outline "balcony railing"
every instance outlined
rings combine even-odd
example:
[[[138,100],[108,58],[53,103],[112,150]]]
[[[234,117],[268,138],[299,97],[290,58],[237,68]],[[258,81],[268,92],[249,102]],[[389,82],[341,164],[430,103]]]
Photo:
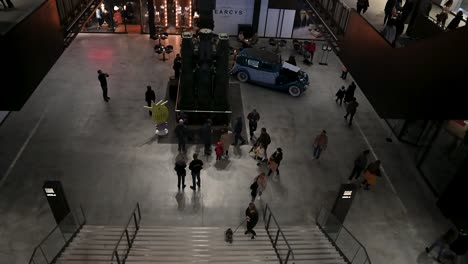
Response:
[[[328,211],[323,208],[322,207],[316,220],[317,224],[322,231],[329,239],[343,256],[348,263],[353,264],[371,264],[370,259],[365,247],[358,241],[350,231],[343,226],[340,222],[332,213]]]
[[[55,261],[76,235],[81,229],[86,222],[86,218],[83,210],[80,205],[78,214],[71,212],[57,225],[53,228],[39,244],[39,245],[34,248],[32,255],[29,261],[29,264],[44,264],[42,263],[50,264],[55,262]]]

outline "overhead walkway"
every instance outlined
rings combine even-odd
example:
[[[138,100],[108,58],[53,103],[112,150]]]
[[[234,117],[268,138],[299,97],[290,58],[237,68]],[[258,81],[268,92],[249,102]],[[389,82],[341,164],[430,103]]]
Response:
[[[339,1],[327,0],[317,0],[308,2],[315,13],[326,26],[319,28],[326,29],[331,37],[327,39],[349,71],[356,82],[377,112],[381,118],[404,119],[468,119],[468,110],[465,106],[468,90],[459,88],[466,86],[465,79],[461,76],[466,76],[466,68],[460,63],[468,60],[468,54],[464,51],[468,44],[468,27],[464,26],[452,31],[444,31],[428,18],[420,16],[416,18],[413,34],[423,36],[417,41],[413,41],[404,47],[400,48],[393,48],[389,42],[362,16]],[[446,51],[451,51],[454,56],[448,56]]]

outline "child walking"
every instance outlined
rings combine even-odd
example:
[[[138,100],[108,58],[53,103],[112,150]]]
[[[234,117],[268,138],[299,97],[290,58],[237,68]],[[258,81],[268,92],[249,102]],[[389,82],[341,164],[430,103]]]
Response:
[[[216,156],[216,160],[221,160],[221,158],[223,154],[224,150],[223,152],[223,144],[220,140],[219,142],[217,142],[215,149]]]
[[[342,86],[340,90],[337,91],[336,96],[336,100],[334,100],[338,103],[339,100],[339,104],[342,105],[342,102],[345,95],[346,89],[345,91],[345,86]]]

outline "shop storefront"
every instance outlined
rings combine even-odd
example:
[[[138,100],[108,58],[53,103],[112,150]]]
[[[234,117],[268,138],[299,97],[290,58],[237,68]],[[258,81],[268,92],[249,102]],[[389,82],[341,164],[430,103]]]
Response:
[[[82,32],[117,33],[149,33],[149,24],[148,3],[144,0],[104,0],[87,22]],[[153,0],[154,8],[154,24],[157,30],[168,32],[174,34],[178,34],[186,30],[191,30],[193,26],[194,11],[192,5],[192,0]]]
[[[216,6],[213,11],[214,33],[227,33],[232,36],[238,35],[240,28],[249,28],[252,33],[257,33],[259,37],[284,38],[294,38],[311,39],[316,38],[314,28],[314,17],[305,0],[293,0],[289,1],[271,0],[216,0]],[[149,33],[149,25],[148,2],[144,0],[104,0],[85,24],[82,32],[113,33]],[[197,0],[153,0],[154,8],[154,23],[156,30],[173,34],[179,34],[184,31],[196,31],[198,15],[196,8]]]

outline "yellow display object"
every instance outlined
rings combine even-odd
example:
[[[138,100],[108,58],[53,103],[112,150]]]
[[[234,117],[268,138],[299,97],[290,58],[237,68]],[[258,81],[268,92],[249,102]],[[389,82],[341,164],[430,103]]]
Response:
[[[168,102],[164,100],[164,103],[161,99],[160,101],[156,103],[152,103],[152,107],[144,106],[144,108],[149,109],[152,113],[152,118],[156,123],[156,127],[155,134],[161,136],[167,135],[168,134],[167,121],[169,116],[169,112],[167,107],[164,105]]]
[[[167,122],[169,116],[169,112],[167,107],[164,105],[168,102],[166,101],[164,101],[164,103],[161,99],[160,101],[156,103],[152,103],[152,105],[151,107],[145,106],[144,107],[152,112],[152,117],[155,122],[159,125],[160,124]]]

